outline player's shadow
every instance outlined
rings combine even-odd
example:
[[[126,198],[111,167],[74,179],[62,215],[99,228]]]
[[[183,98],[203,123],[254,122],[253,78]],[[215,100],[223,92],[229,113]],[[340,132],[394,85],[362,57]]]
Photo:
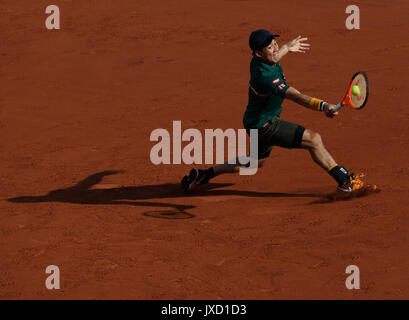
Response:
[[[126,186],[100,189],[96,188],[105,176],[123,172],[121,171],[104,171],[92,175],[81,181],[72,187],[50,191],[47,195],[39,196],[23,196],[6,199],[10,202],[17,203],[56,202],[64,202],[78,204],[121,205],[142,206],[150,206],[160,210],[145,211],[144,215],[158,218],[175,219],[194,218],[193,214],[187,212],[188,209],[196,208],[194,205],[176,204],[164,202],[155,202],[146,200],[172,198],[182,198],[187,199],[193,196],[218,196],[235,195],[251,197],[319,197],[322,195],[316,194],[301,194],[279,193],[249,191],[233,190],[217,190],[220,188],[233,185],[224,183],[209,183],[196,192],[186,195],[182,191],[179,183],[169,183],[154,185],[132,186]],[[144,200],[135,202],[131,200]]]

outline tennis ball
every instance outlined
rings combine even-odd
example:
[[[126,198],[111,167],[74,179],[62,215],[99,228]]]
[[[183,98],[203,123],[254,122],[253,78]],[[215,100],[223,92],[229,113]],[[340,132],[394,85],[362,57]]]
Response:
[[[359,96],[360,94],[360,90],[358,86],[354,85],[351,90],[351,94],[355,96]]]

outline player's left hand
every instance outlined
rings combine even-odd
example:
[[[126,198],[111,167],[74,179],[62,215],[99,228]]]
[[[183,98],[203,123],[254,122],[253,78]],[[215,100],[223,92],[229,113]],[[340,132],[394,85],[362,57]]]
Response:
[[[329,103],[325,103],[323,107],[323,110],[326,116],[332,118],[340,113],[337,112],[339,111],[334,112],[332,111],[335,107],[335,105]]]
[[[307,38],[301,38],[301,36],[298,36],[298,37],[291,41],[287,43],[288,51],[291,52],[296,52],[305,53],[308,49],[309,51],[310,44],[306,43],[303,42],[309,39]]]

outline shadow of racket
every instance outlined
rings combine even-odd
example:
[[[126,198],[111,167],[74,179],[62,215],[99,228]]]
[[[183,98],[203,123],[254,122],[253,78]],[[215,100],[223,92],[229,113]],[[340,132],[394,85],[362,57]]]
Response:
[[[185,211],[185,210],[196,207],[194,206],[184,206],[180,208],[176,207],[172,210],[173,209],[163,210],[155,210],[144,212],[143,215],[146,216],[155,218],[166,219],[173,219],[177,220],[182,219],[188,219],[193,218],[196,216],[192,214]]]

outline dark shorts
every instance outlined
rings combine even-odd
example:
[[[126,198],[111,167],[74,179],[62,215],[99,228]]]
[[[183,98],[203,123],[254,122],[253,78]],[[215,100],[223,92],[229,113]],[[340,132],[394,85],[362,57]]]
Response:
[[[301,148],[302,137],[304,132],[305,128],[297,124],[296,124],[282,120],[278,117],[274,117],[264,126],[258,129],[258,159],[267,158],[270,154],[273,146],[279,146],[285,148]],[[250,133],[247,128],[247,133]]]

